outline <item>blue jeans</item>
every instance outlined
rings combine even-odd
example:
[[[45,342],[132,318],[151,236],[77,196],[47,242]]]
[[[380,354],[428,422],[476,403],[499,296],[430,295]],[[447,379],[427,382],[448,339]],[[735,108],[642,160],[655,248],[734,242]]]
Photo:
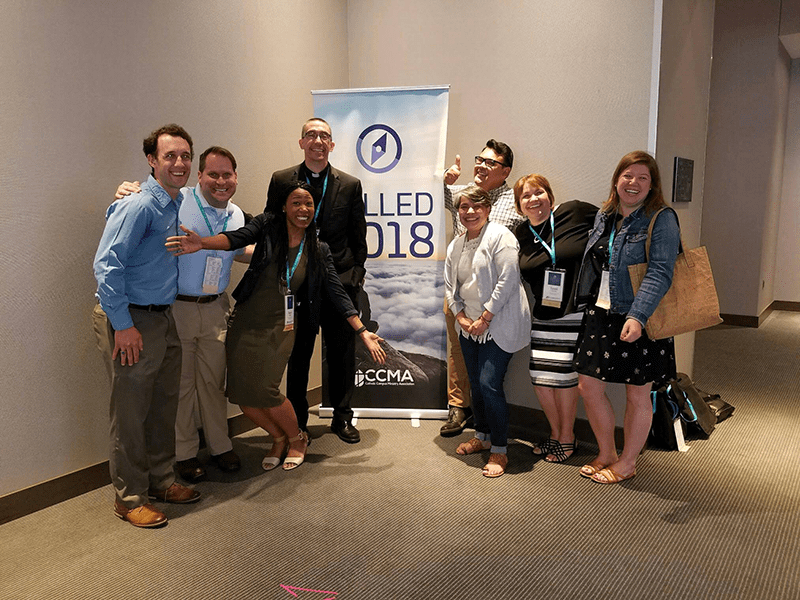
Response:
[[[482,344],[460,335],[459,340],[466,365],[472,396],[472,407],[476,431],[485,434],[489,434],[492,445],[492,451],[503,449],[507,446],[507,437],[509,414],[503,387],[503,382],[512,354],[504,351],[491,339]]]

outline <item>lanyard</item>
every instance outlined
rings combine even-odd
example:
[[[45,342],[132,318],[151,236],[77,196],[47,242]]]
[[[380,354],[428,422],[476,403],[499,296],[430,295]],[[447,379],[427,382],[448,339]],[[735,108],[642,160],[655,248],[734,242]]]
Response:
[[[615,211],[614,216],[612,221],[613,225],[612,226],[612,230],[610,234],[609,241],[608,249],[609,255],[609,268],[612,262],[613,250],[613,245],[616,233],[616,224],[617,214]]]
[[[304,236],[299,247],[294,263],[290,271],[288,256],[286,264],[286,282],[287,290],[291,291],[291,279],[293,276],[299,263],[302,254],[305,241],[305,236]]]
[[[544,239],[538,234],[530,223],[528,223],[529,228],[537,239],[549,253],[552,263],[553,268],[555,268],[556,260],[554,222],[554,216],[552,210],[550,214],[550,219],[552,242],[552,247],[546,243]]]
[[[325,196],[328,182],[328,176],[326,175],[323,180],[322,193],[319,202],[315,211],[315,220],[318,224],[319,222],[317,218]],[[312,185],[309,177],[306,175],[306,180],[309,185]]]
[[[197,195],[195,189],[192,189],[192,192],[199,208],[200,212],[204,219],[209,231],[211,236],[215,235],[207,216],[204,210],[200,200]],[[227,226],[230,215],[229,212],[226,216],[223,226],[222,232],[226,231]]]

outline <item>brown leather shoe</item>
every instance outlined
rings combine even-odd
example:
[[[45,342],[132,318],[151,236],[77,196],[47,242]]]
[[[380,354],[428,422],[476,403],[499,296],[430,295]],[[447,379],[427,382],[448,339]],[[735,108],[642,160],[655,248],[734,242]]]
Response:
[[[200,499],[200,492],[175,482],[170,487],[165,490],[148,490],[149,497],[159,501],[178,504],[184,504],[196,502]]]
[[[135,508],[130,509],[125,506],[117,499],[115,500],[114,511],[115,515],[137,527],[147,528],[158,527],[166,524],[168,520],[165,514],[159,511],[151,504],[145,504]]]

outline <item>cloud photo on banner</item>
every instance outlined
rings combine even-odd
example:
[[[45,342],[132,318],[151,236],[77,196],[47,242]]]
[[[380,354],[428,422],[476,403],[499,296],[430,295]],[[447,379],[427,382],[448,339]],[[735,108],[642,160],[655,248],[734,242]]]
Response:
[[[444,294],[443,261],[367,260],[365,288],[369,296],[372,319],[380,324],[378,334],[389,342],[397,350],[428,355],[442,360],[446,360],[446,343],[443,308]]]

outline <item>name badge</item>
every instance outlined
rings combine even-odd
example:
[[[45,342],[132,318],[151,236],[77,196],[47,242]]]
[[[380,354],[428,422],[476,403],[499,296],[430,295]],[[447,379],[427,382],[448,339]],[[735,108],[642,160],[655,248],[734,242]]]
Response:
[[[544,275],[544,279],[542,299],[542,305],[545,306],[557,308],[561,306],[563,298],[566,271],[562,269],[546,269]]]
[[[603,309],[607,310],[611,308],[610,299],[609,280],[610,276],[608,270],[603,270],[601,280],[598,298],[595,305]]]
[[[204,294],[214,294],[218,292],[218,290],[222,273],[223,262],[221,258],[216,256],[207,256],[202,288]]]
[[[285,294],[284,297],[284,331],[292,331],[294,323],[294,310],[295,306],[293,294]]]

